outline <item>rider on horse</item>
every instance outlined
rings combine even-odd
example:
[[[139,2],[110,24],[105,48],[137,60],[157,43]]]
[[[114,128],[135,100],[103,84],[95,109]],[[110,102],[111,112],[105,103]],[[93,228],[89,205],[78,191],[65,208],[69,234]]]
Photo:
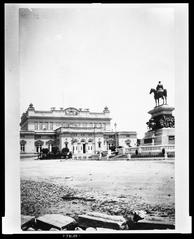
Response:
[[[159,93],[163,93],[164,89],[163,88],[163,84],[162,86],[161,81],[159,81],[158,86],[157,84],[156,91]]]
[[[154,93],[154,97],[156,104],[156,106],[159,106],[159,99],[162,98],[163,100],[163,104],[167,104],[167,90],[163,88],[163,84],[162,86],[161,81],[159,81],[157,86],[156,89],[153,89],[153,87],[150,91],[150,95],[152,93]]]

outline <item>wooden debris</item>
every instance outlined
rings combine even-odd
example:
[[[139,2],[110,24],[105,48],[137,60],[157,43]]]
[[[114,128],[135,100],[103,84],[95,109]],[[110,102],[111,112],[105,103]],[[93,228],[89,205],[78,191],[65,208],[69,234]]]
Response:
[[[96,230],[102,232],[111,232],[111,231],[115,232],[116,230],[115,229],[105,228],[97,227]]]
[[[44,230],[50,230],[51,228],[55,228],[59,230],[66,230],[64,229],[70,230],[74,230],[76,226],[76,221],[72,218],[68,216],[60,215],[62,214],[46,214],[42,216],[41,216],[36,219],[38,228],[40,228]]]
[[[49,231],[59,231],[59,229],[55,228],[52,227]]]
[[[146,230],[159,229],[175,229],[175,225],[174,224],[169,222],[169,219],[166,219],[166,220],[160,217],[156,217],[146,216],[144,219],[137,223],[133,225],[132,226],[130,229],[137,230],[144,230],[148,229]]]
[[[35,217],[26,215],[21,215],[21,229],[23,230],[27,230],[29,228],[34,226],[35,222]]]
[[[92,197],[86,197],[80,196],[76,196],[69,194],[67,194],[63,196],[62,199],[65,200],[77,200],[90,201],[94,201],[96,200]]]
[[[78,220],[79,226],[84,227],[94,227],[107,228],[119,230],[126,229],[127,227],[127,221],[124,217],[120,216],[114,216],[96,212],[90,212],[92,213],[88,213],[85,215],[80,215],[78,216]]]
[[[92,227],[88,227],[87,229],[86,227],[86,231],[96,231],[96,228]]]
[[[79,227],[77,227],[76,226],[75,231],[83,231],[83,229]]]
[[[30,227],[26,230],[29,231],[35,231],[35,229],[31,227]]]
[[[126,221],[127,219],[127,223],[130,227],[130,224],[136,223],[140,220],[144,219],[146,215],[146,212],[142,210],[138,211],[131,211],[131,213],[129,213],[126,215],[125,216]]]

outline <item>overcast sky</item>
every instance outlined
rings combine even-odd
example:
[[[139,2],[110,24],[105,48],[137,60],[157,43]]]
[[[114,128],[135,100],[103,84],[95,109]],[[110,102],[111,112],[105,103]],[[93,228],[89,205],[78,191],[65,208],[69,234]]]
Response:
[[[169,7],[161,7],[156,4],[154,8],[147,5],[112,7],[108,6],[98,7],[79,7],[41,8],[37,7],[20,9],[20,22],[19,26],[20,46],[20,113],[24,113],[31,102],[37,110],[48,110],[52,107],[65,107],[88,108],[92,111],[101,112],[106,105],[110,109],[112,120],[112,126],[116,121],[118,130],[129,130],[137,131],[139,138],[143,137],[146,130],[146,123],[150,117],[147,112],[155,106],[153,95],[149,95],[150,88],[155,88],[160,80],[168,92],[168,104],[174,107],[174,75],[174,57],[175,53],[174,44],[175,39],[174,9]]]

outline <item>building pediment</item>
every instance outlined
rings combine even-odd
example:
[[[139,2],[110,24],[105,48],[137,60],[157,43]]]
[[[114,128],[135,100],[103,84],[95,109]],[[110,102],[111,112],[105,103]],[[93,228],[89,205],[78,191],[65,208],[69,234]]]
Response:
[[[79,114],[79,110],[73,107],[68,107],[70,108],[67,108],[64,110],[66,115],[78,115]]]

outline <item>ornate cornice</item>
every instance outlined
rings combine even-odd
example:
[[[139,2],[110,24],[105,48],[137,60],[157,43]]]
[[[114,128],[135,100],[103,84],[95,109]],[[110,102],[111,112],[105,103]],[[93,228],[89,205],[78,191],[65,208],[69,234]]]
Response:
[[[50,120],[69,120],[74,121],[78,120],[80,121],[84,120],[97,121],[101,120],[102,121],[109,121],[113,118],[108,117],[100,118],[101,117],[97,118],[89,117],[73,116],[74,117],[66,116],[59,116],[61,117],[57,116],[28,116],[27,119],[31,120],[29,119],[43,120],[41,119]]]

